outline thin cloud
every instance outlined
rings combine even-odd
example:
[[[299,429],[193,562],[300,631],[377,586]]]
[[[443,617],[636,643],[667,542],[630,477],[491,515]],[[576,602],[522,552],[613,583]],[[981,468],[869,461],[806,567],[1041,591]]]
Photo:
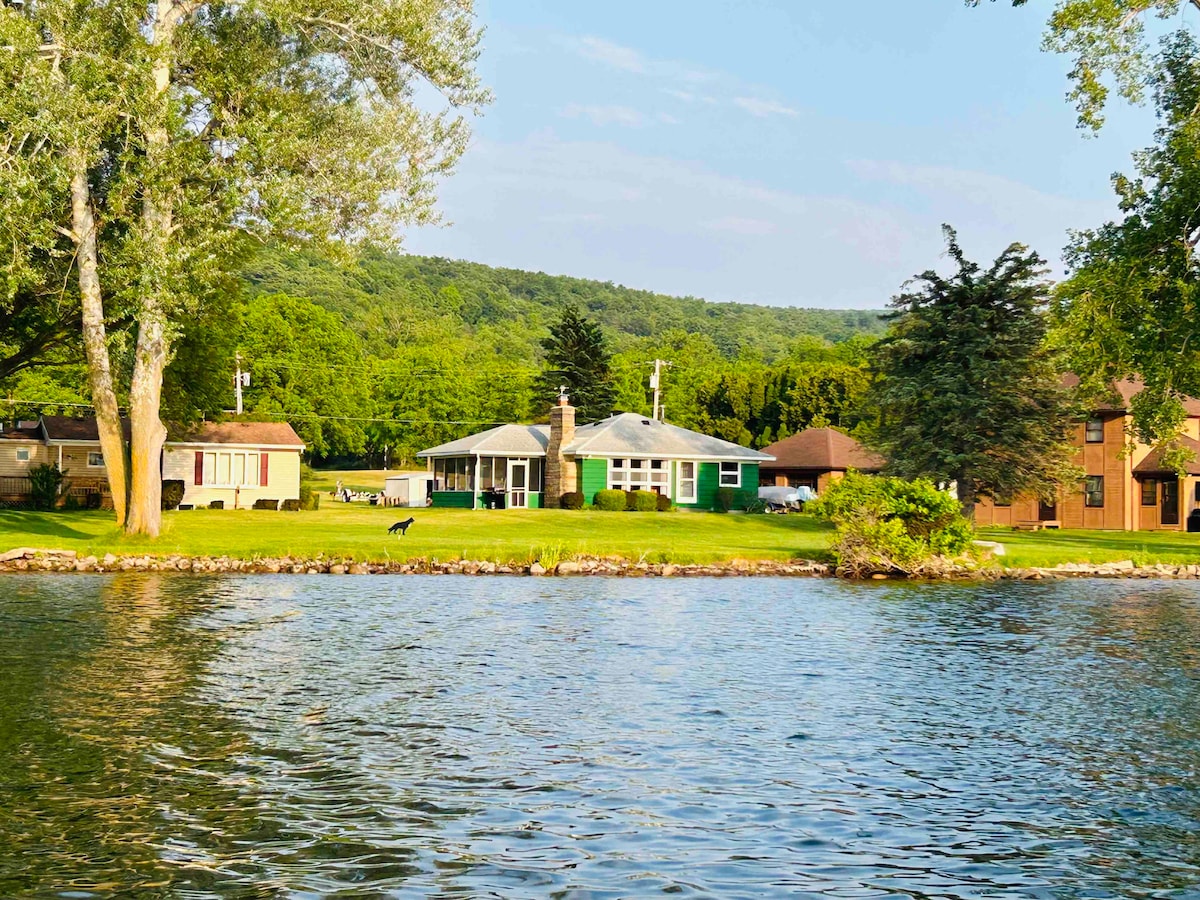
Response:
[[[799,114],[797,110],[776,101],[752,97],[735,97],[732,103],[754,117],[765,118],[776,115],[794,117]]]
[[[647,63],[638,51],[594,36],[586,36],[578,40],[577,49],[580,55],[588,59],[603,63],[617,69],[638,74],[645,74],[647,70]]]
[[[638,111],[629,107],[614,105],[586,105],[570,103],[559,114],[564,117],[574,119],[585,118],[597,127],[606,127],[610,125],[617,125],[625,127],[639,127],[645,124],[646,120],[644,115]]]

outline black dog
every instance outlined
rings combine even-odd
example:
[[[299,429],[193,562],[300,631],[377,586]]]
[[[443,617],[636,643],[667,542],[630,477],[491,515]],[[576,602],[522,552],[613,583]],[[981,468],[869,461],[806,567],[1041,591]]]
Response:
[[[407,528],[414,523],[415,519],[411,517],[406,520],[395,523],[388,529],[388,533],[392,534],[398,531],[403,535],[406,535]]]

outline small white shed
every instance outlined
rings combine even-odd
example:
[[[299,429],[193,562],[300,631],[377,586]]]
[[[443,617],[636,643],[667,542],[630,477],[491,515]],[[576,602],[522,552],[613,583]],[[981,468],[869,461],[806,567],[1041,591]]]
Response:
[[[428,472],[410,472],[385,478],[384,495],[387,505],[405,507],[424,507],[432,491],[433,474]]]

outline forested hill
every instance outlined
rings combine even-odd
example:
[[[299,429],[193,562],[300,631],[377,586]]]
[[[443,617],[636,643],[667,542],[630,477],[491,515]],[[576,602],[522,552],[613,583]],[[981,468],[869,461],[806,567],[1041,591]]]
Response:
[[[618,350],[628,349],[643,339],[681,332],[709,337],[724,355],[731,358],[748,349],[767,361],[785,357],[796,338],[810,335],[836,344],[856,335],[877,336],[884,331],[879,313],[711,302],[691,297],[674,297],[597,281],[493,267],[475,263],[409,255],[370,254],[348,267],[340,267],[313,254],[265,252],[246,267],[243,274],[253,293],[282,293],[309,299],[343,317],[347,325],[366,339],[393,342],[397,336],[430,337],[422,323],[438,322],[443,335],[457,322],[466,333],[513,325],[526,336],[540,337],[563,303],[574,303],[602,325]]]

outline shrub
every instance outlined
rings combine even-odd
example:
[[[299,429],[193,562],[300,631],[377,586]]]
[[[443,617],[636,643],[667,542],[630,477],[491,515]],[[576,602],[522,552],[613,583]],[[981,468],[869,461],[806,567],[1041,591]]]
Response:
[[[60,489],[65,480],[65,473],[54,464],[41,464],[29,470],[29,477],[31,484],[31,498],[35,509],[52,510],[55,506],[60,493]]]
[[[627,507],[627,500],[625,492],[620,490],[601,490],[596,493],[594,499],[595,508],[605,511],[624,511]]]
[[[809,504],[810,512],[835,524],[836,534],[833,551],[840,573],[856,577],[878,572],[913,574],[934,573],[945,559],[962,554],[970,544],[973,534],[970,524],[963,518],[957,501],[927,480],[906,481],[896,478],[864,475],[851,471],[827,488],[821,497]]]
[[[312,511],[319,509],[321,497],[320,492],[301,486],[299,502],[301,509]]]
[[[210,509],[220,510],[224,509],[224,500],[212,500],[209,504]]]
[[[253,502],[253,509],[258,510],[278,510],[279,506],[279,499],[261,498]]]
[[[86,494],[85,499],[85,507],[89,510],[99,510],[102,505],[102,495],[98,492],[94,491]]]
[[[715,510],[726,513],[734,508],[736,500],[736,493],[734,488],[726,486],[718,488],[716,493],[715,506]]]
[[[301,508],[301,500],[297,498],[284,499],[279,509],[285,511],[299,511]]]
[[[62,508],[66,511],[76,511],[81,510],[82,506],[78,498],[72,495],[67,495],[64,500]]]
[[[161,496],[161,510],[173,510],[178,508],[185,494],[185,484],[184,480],[170,479],[162,481]]]
[[[657,494],[656,509],[660,512],[670,511],[673,505],[671,499],[665,494]]]
[[[633,500],[633,510],[640,512],[653,512],[657,510],[658,506],[658,494],[652,491],[644,490],[638,490],[631,492]]]
[[[579,510],[583,508],[585,500],[583,493],[577,491],[575,492],[568,492],[561,495],[560,502],[561,509],[575,510]]]
[[[636,511],[636,491],[632,490],[625,490],[624,493],[626,503],[625,508],[628,511]]]

